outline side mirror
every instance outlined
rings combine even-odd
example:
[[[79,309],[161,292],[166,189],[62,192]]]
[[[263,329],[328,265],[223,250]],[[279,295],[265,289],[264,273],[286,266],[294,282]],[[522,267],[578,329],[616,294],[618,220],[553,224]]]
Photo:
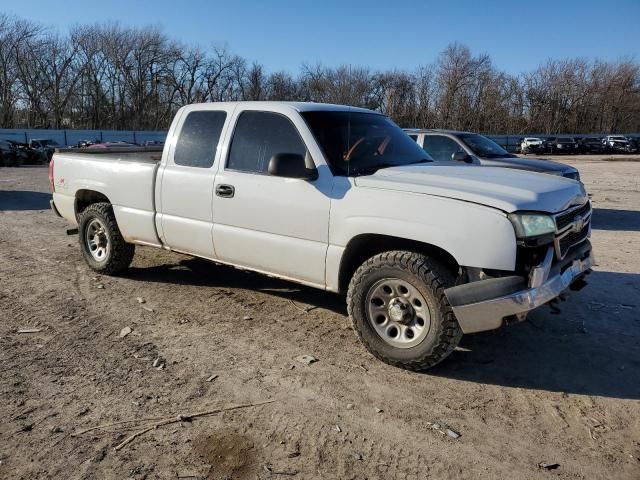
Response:
[[[452,160],[455,161],[459,162],[472,163],[472,160],[470,156],[463,151],[460,150],[452,154]]]
[[[268,174],[275,176],[308,180],[316,180],[318,177],[317,169],[313,166],[308,166],[305,157],[299,154],[285,153],[280,153],[272,156],[269,162],[268,169]]]

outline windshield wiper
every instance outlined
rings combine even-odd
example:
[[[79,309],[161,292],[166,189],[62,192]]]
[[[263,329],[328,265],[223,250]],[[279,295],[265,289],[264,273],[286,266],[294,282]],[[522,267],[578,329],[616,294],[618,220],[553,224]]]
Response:
[[[353,176],[370,175],[381,169],[395,167],[399,167],[424,163],[431,163],[434,161],[426,158],[415,162],[404,164],[383,163],[375,165],[365,167],[357,168],[350,172]]]

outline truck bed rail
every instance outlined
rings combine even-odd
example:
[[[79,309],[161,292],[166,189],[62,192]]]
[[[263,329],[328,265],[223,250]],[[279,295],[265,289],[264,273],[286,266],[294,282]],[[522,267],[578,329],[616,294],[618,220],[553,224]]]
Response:
[[[118,147],[96,148],[56,148],[54,153],[70,153],[93,154],[125,153],[162,153],[164,147],[160,146],[161,147]]]

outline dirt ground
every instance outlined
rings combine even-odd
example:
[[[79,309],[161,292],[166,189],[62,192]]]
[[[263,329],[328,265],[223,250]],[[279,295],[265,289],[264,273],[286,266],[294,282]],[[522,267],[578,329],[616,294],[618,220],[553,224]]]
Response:
[[[447,361],[423,375],[389,367],[370,356],[352,333],[341,297],[152,248],[138,248],[131,270],[119,278],[96,276],[81,259],[76,236],[65,235],[66,223],[48,210],[47,168],[3,168],[0,176],[0,478],[113,479],[198,478],[221,479],[495,479],[640,479],[640,162],[570,161],[578,167],[595,204],[593,242],[598,263],[586,289],[571,295],[558,314],[544,306],[523,323],[492,332],[467,336]],[[228,406],[268,401],[274,402],[179,421],[148,431],[117,451],[113,448],[151,422],[122,423],[75,435],[85,429],[110,423],[153,418],[157,421]],[[306,366],[295,359],[310,354],[319,360]],[[448,428],[462,435],[456,439],[440,432]],[[120,331],[127,326],[133,331],[121,338]]]

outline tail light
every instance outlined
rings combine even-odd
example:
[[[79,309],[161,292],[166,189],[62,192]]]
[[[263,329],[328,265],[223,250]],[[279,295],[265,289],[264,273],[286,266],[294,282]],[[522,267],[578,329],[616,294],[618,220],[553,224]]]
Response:
[[[49,163],[49,171],[48,176],[50,189],[53,193],[55,191],[54,188],[54,162],[53,158],[52,158]]]

